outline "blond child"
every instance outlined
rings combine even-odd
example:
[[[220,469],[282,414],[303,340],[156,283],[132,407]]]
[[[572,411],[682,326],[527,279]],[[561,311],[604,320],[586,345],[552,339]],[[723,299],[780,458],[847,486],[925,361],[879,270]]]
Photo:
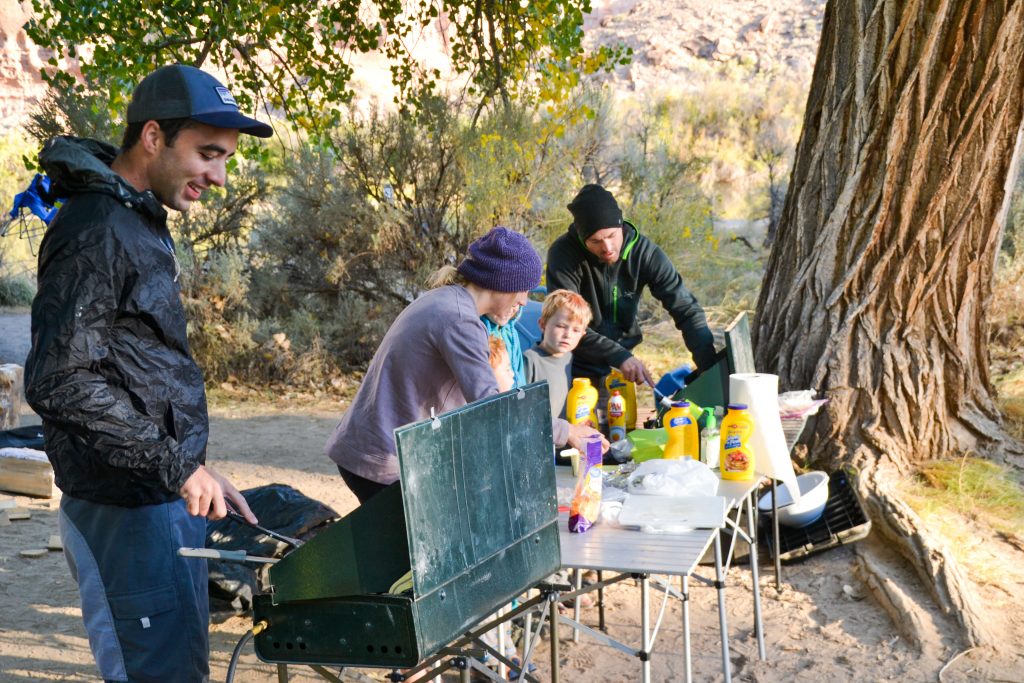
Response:
[[[564,420],[567,394],[571,383],[572,352],[586,331],[591,318],[591,310],[580,294],[566,290],[557,290],[550,293],[544,301],[539,321],[542,337],[538,344],[524,353],[526,377],[528,383],[546,380],[549,386],[549,397],[553,419],[557,417],[555,425],[555,441],[558,446],[564,445],[577,425],[570,425]],[[559,440],[559,430],[566,436]]]

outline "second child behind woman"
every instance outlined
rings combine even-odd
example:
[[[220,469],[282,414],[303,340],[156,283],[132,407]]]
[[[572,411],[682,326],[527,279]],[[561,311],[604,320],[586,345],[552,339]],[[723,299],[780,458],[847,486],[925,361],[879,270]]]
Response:
[[[504,342],[500,337],[493,335],[488,335],[489,363],[494,373],[500,392],[510,391],[515,385],[515,375],[512,367],[510,355]]]

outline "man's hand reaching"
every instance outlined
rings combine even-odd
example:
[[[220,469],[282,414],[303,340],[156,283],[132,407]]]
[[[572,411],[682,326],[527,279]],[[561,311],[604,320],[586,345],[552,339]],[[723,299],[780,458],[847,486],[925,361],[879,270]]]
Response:
[[[619,369],[622,373],[625,379],[636,384],[645,384],[651,387],[654,387],[654,380],[640,359],[632,356],[622,363]]]
[[[211,468],[200,466],[186,481],[179,492],[187,504],[189,514],[196,516],[204,516],[211,520],[224,519],[228,511],[225,499],[230,503],[231,507],[251,523],[258,523],[243,496],[231,482]]]

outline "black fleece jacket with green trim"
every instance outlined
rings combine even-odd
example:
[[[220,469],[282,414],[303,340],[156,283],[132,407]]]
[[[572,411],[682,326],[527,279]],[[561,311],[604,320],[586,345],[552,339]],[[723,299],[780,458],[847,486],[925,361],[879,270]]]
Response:
[[[673,318],[700,371],[712,366],[716,357],[713,340],[703,309],[689,290],[665,253],[655,244],[640,233],[632,223],[624,221],[624,239],[620,259],[607,265],[586,249],[572,226],[550,246],[547,256],[547,290],[565,289],[579,293],[589,304],[594,317],[573,355],[573,376],[602,377],[632,356],[631,352],[642,340],[643,336],[636,319],[640,297],[646,287]]]

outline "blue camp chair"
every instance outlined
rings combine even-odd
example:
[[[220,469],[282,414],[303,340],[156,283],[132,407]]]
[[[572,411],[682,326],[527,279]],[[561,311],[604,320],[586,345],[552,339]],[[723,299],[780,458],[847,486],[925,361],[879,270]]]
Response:
[[[547,293],[546,287],[540,286],[530,291],[531,298],[523,308],[518,318],[515,322],[515,329],[519,336],[522,350],[524,351],[533,347],[541,340],[542,334],[539,324],[542,308],[542,302]]]

